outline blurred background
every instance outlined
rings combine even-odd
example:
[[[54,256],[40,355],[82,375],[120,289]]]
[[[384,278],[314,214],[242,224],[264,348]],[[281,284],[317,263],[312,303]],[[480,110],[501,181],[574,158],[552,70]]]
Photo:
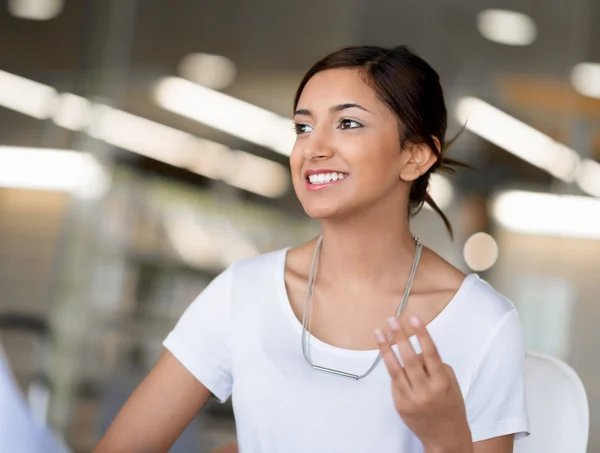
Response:
[[[600,42],[600,1],[592,0],[424,0],[420,2],[391,0],[308,0],[301,2],[266,0],[0,0],[0,338],[11,367],[38,421],[49,424],[74,453],[90,451],[130,393],[161,353],[161,342],[185,308],[210,280],[234,260],[302,242],[317,234],[318,226],[305,216],[291,189],[287,160],[294,138],[290,120],[294,91],[305,71],[323,55],[349,44],[409,45],[439,70],[447,95],[451,136],[468,117],[467,127],[450,154],[478,168],[433,179],[431,193],[455,225],[456,239],[451,242],[439,217],[425,208],[414,220],[414,231],[426,244],[466,272],[477,272],[519,306],[528,348],[564,358],[578,372],[586,387],[591,405],[590,452],[600,452],[600,363],[597,352],[600,338]],[[230,406],[214,404],[201,413],[172,451],[203,452],[235,436]]]

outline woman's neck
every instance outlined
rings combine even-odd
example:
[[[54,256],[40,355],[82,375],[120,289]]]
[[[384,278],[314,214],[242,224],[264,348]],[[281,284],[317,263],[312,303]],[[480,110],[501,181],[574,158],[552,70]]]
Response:
[[[322,228],[323,240],[318,274],[333,282],[341,281],[348,285],[353,284],[397,282],[399,275],[408,275],[412,267],[415,254],[415,242],[410,229],[409,220],[405,210],[396,208],[394,211],[374,209],[340,221],[323,221]]]

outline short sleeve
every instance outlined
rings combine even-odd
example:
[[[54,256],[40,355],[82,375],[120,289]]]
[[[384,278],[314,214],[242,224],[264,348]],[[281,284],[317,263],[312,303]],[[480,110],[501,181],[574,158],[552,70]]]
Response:
[[[192,374],[214,395],[223,403],[230,397],[232,386],[231,353],[229,341],[231,329],[231,284],[233,269],[230,267],[214,279],[190,305],[179,319],[176,325],[163,342],[164,347],[172,353],[179,362]]]
[[[529,432],[529,420],[527,414],[525,394],[524,363],[525,354],[518,311],[514,308],[503,316],[484,344],[471,386],[467,393],[465,400],[468,420],[471,430],[473,442],[484,440],[505,435],[515,434],[516,439],[527,436]]]

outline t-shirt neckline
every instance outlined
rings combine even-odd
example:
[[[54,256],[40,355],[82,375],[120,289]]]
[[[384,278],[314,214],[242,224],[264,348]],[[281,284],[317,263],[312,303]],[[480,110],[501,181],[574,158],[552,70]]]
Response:
[[[288,252],[292,247],[281,249],[276,261],[276,274],[278,294],[278,298],[283,312],[290,322],[292,327],[298,334],[301,338],[303,327],[301,321],[297,318],[291,306],[285,283],[285,265]],[[476,273],[471,273],[466,276],[456,293],[442,311],[427,324],[427,329],[432,335],[436,330],[455,308],[459,303],[468,287],[480,277]],[[363,350],[351,350],[335,346],[325,342],[312,335],[311,336],[311,347],[315,347],[325,352],[340,356],[359,358],[372,357],[378,353],[379,349]],[[414,334],[409,340],[414,341]]]

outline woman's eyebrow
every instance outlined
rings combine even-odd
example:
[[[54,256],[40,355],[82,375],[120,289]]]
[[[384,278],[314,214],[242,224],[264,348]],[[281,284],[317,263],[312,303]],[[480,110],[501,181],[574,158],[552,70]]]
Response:
[[[359,104],[355,103],[345,103],[330,107],[329,111],[332,113],[339,112],[348,109],[353,108],[357,108],[370,113],[369,110]],[[310,110],[306,109],[299,109],[294,112],[294,116],[300,115],[309,116],[313,116]]]

